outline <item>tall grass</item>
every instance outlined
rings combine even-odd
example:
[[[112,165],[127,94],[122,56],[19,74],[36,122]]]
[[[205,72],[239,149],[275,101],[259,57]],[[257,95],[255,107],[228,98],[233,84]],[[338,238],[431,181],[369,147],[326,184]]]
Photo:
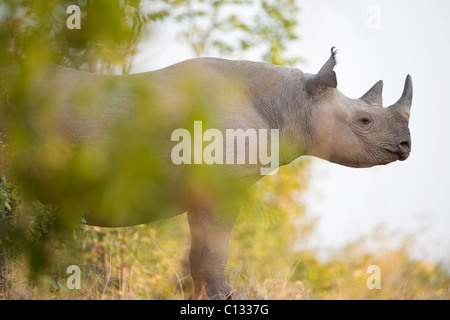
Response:
[[[185,215],[155,224],[122,229],[109,229],[93,227],[85,227],[79,240],[80,246],[67,254],[77,258],[82,272],[81,290],[68,290],[66,283],[68,275],[63,268],[43,276],[36,283],[27,279],[27,267],[19,259],[7,261],[7,272],[3,275],[7,283],[7,288],[3,292],[3,299],[186,299],[192,292],[193,287],[187,258],[189,249],[189,234]],[[442,265],[426,260],[414,260],[402,249],[385,249],[372,253],[361,250],[365,245],[356,243],[340,250],[326,262],[318,260],[316,251],[287,251],[282,255],[271,252],[272,262],[268,264],[264,259],[243,258],[245,251],[238,254],[242,258],[236,259],[231,251],[228,276],[230,285],[246,299],[268,300],[353,299],[450,299],[450,281],[449,272]],[[367,266],[377,264],[381,271],[381,289],[369,289],[366,284],[370,274],[366,273]]]

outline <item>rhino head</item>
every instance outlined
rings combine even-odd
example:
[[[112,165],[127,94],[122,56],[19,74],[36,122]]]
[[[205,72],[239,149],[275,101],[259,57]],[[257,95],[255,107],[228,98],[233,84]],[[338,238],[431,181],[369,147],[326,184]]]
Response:
[[[336,73],[332,70],[336,64],[336,52],[333,47],[331,56],[317,74],[305,74],[305,88],[309,101],[309,111],[308,132],[309,140],[308,154],[339,164],[352,167],[368,167],[387,164],[397,160],[403,161],[408,158],[411,150],[411,138],[408,126],[412,99],[412,82],[410,74],[406,78],[403,93],[396,103],[385,109],[382,105],[382,92],[383,82],[379,81],[366,93],[358,99],[351,99],[342,94],[337,88]]]

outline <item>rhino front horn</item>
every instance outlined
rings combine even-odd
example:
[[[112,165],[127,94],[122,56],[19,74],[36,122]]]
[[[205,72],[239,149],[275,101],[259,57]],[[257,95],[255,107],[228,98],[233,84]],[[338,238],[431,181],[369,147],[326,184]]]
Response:
[[[390,107],[398,111],[403,114],[409,119],[411,105],[412,103],[413,91],[412,80],[410,75],[407,75],[405,82],[404,89],[402,95],[398,101],[393,105]]]

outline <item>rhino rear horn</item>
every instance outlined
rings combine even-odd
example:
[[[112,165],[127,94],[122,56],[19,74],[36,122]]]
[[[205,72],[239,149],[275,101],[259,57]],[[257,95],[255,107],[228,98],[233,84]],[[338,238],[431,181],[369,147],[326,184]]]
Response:
[[[381,106],[382,104],[382,98],[383,82],[384,81],[380,80],[366,93],[360,98],[360,99],[373,106]]]
[[[404,88],[402,95],[398,101],[393,105],[390,107],[398,111],[404,115],[405,115],[405,117],[409,119],[411,104],[412,104],[413,90],[412,80],[410,75],[408,74],[405,81]]]
[[[314,95],[319,92],[323,92],[327,88],[337,88],[337,80],[335,71],[333,69],[337,63],[336,58],[337,51],[335,47],[331,47],[331,56],[322,67],[317,74],[313,75],[306,83],[306,89],[309,94]]]

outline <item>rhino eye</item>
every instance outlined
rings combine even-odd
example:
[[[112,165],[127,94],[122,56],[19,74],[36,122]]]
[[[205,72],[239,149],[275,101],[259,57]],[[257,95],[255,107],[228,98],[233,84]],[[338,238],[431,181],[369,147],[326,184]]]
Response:
[[[359,120],[361,124],[366,125],[370,124],[372,122],[371,119],[368,118],[368,117],[364,117]]]

